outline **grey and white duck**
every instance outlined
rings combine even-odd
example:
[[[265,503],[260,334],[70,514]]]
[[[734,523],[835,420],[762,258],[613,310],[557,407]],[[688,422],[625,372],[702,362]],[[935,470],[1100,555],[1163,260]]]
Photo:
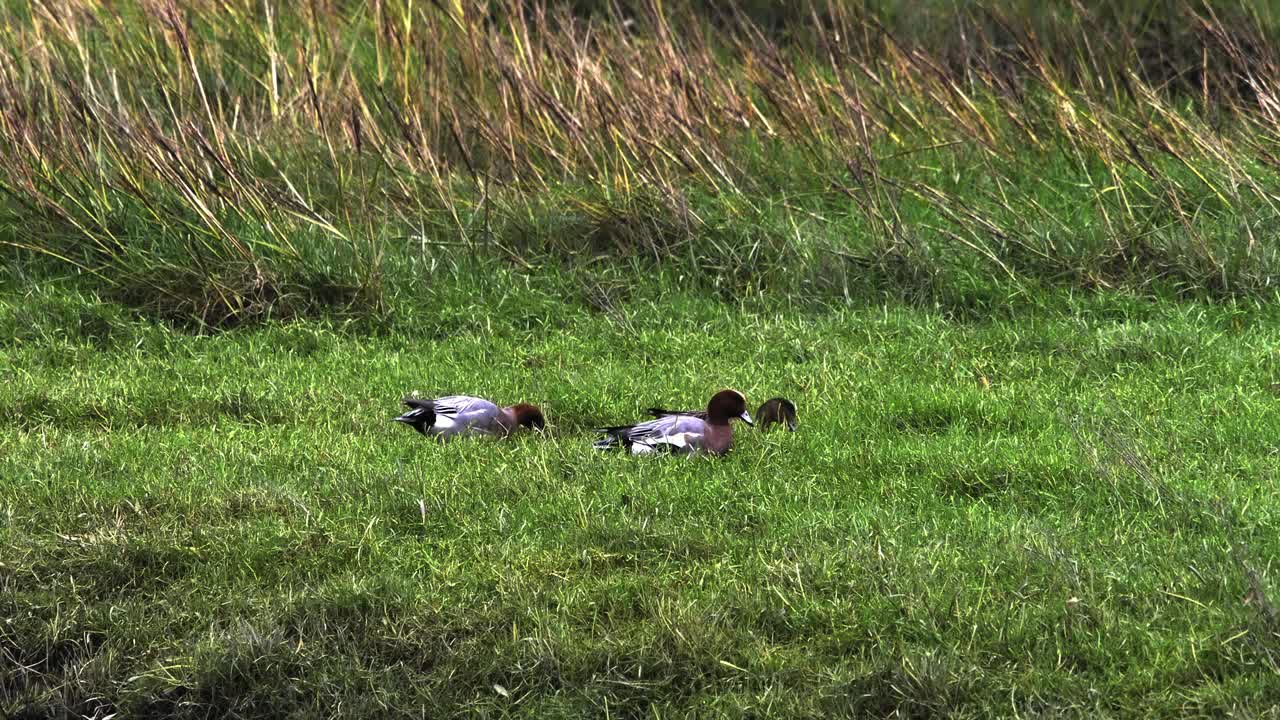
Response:
[[[520,428],[539,429],[546,427],[544,415],[537,406],[524,403],[502,407],[491,401],[461,394],[430,399],[405,398],[402,403],[410,409],[393,420],[410,426],[425,436],[446,439],[461,435],[507,437]]]
[[[606,436],[593,444],[596,449],[624,448],[633,455],[648,454],[659,451],[668,451],[680,454],[694,454],[725,455],[733,446],[732,420],[741,420],[751,426],[753,421],[748,411],[745,396],[736,390],[725,389],[712,396],[704,412],[666,414],[638,424],[598,428]]]

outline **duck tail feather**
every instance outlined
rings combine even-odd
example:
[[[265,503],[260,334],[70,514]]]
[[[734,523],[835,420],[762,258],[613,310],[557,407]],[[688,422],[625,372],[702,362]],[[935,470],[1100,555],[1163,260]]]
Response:
[[[592,447],[598,450],[607,450],[622,445],[621,441],[618,437],[611,435],[607,436],[607,437],[594,441]]]
[[[406,399],[404,403],[413,409],[394,418],[393,421],[407,424],[426,436],[428,428],[434,425],[436,418],[433,406],[427,401],[419,401]]]

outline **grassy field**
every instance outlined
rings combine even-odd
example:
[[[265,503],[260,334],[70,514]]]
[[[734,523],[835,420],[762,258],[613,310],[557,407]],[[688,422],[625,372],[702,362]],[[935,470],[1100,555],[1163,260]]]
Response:
[[[1274,717],[1280,692],[1280,490],[1280,263],[1280,60],[1274,11],[1213,2],[1114,3],[1100,10],[1060,2],[744,4],[736,15],[693,2],[276,3],[0,2],[0,717],[454,717]],[[635,419],[650,405],[698,407],[721,386],[798,402],[798,433],[740,432],[726,459],[635,458],[591,450],[592,428]],[[461,392],[542,405],[550,427],[506,441],[435,444],[392,422],[402,396]]]
[[[6,349],[0,398],[0,548],[4,712],[207,716],[488,714],[648,716],[904,715],[1266,715],[1280,690],[1280,633],[1275,598],[1277,433],[1280,326],[1273,311],[1135,299],[1055,296],[983,321],[959,322],[900,305],[802,309],[769,299],[734,305],[681,291],[673,278],[639,285],[624,308],[606,315],[570,298],[565,278],[483,268],[440,279],[430,299],[459,297],[480,273],[488,312],[414,314],[376,335],[329,321],[299,321],[210,338],[182,335],[50,286],[4,297],[2,318],[20,340]],[[746,433],[725,461],[634,458],[591,451],[589,427],[632,417],[649,404],[694,405],[720,385],[738,386],[754,401],[781,392],[800,403],[799,433]],[[543,404],[552,423],[545,436],[438,446],[391,422],[401,392],[461,390]]]

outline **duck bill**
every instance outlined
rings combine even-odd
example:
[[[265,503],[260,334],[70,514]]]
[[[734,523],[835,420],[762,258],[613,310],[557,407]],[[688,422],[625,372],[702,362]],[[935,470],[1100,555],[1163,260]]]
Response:
[[[743,421],[748,425],[755,425],[748,411],[743,411],[739,417]]]

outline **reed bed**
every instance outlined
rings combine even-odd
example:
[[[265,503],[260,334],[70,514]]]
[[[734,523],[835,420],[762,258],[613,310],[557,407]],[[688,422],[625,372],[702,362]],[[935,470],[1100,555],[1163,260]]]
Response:
[[[1176,2],[1095,9],[1076,3],[974,5],[818,2],[783,10],[766,3],[717,12],[693,3],[410,2],[200,2],[44,0],[0,5],[0,239],[16,257],[49,256],[101,282],[108,293],[149,314],[211,328],[331,309],[378,311],[407,254],[489,254],[525,267],[603,258],[680,272],[736,294],[775,290],[835,299],[873,292],[964,304],[1047,285],[1184,293],[1208,297],[1271,296],[1276,279],[1278,69],[1273,18],[1229,4]]]

